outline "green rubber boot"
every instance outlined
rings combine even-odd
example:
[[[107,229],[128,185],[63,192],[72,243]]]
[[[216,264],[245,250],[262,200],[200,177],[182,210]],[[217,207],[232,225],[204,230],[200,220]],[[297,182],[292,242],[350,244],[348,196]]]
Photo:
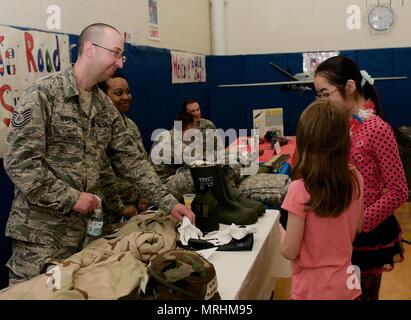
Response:
[[[228,198],[234,202],[235,202],[246,208],[252,209],[257,215],[258,216],[262,216],[265,212],[265,208],[263,204],[257,201],[243,197],[239,194],[239,192],[232,189],[229,179],[227,179],[227,175],[224,173],[226,172],[223,167],[219,166],[215,168],[217,172],[225,181],[224,180],[225,191],[226,193]]]
[[[201,194],[199,191],[191,204],[192,211],[196,214],[195,225],[204,233],[206,233],[217,230],[219,229],[218,208],[218,203],[211,191]]]
[[[246,198],[246,197],[241,196],[239,192],[231,187],[230,183],[226,177],[225,179],[226,181],[225,186],[226,192],[229,198],[233,201],[238,203],[244,207],[252,209],[256,212],[257,216],[261,216],[265,213],[265,209],[266,210],[264,206],[261,202]],[[224,175],[224,168],[218,167],[217,166],[217,171],[222,174]]]
[[[251,199],[241,196],[238,191],[231,189],[233,198],[239,203],[243,206],[254,210],[259,217],[265,214],[266,209],[264,205],[261,202]]]
[[[233,223],[237,225],[246,225],[253,224],[258,220],[258,216],[254,210],[245,207],[230,199],[226,191],[226,185],[227,183],[225,179],[224,172],[221,166],[205,166],[203,167],[194,167],[190,169],[196,193],[202,190],[206,191],[210,190],[212,192],[218,203],[218,208],[217,210],[219,221],[224,224],[229,224]]]

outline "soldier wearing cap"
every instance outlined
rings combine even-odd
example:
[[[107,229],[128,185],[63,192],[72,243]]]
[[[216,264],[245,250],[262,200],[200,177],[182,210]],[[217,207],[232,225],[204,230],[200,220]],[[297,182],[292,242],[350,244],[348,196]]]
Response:
[[[123,37],[119,31],[110,25],[98,23],[86,27],[80,35],[79,56],[74,66],[36,81],[24,92],[12,117],[12,121],[7,139],[8,147],[4,160],[4,166],[15,187],[15,195],[6,229],[6,235],[12,238],[13,253],[7,264],[10,270],[10,284],[20,282],[38,275],[50,259],[63,259],[80,250],[86,231],[87,216],[97,208],[98,202],[96,195],[102,198],[107,208],[119,212],[125,209],[113,184],[115,180],[111,171],[107,169],[109,153],[113,165],[124,177],[136,184],[143,196],[178,219],[187,216],[193,221],[195,216],[188,208],[179,203],[162,185],[150,164],[137,148],[126,128],[118,111],[107,96],[95,84],[106,80],[125,63]]]

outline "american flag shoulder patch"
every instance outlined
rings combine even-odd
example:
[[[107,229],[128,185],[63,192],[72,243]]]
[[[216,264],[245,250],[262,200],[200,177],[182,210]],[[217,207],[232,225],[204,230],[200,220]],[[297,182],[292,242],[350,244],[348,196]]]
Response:
[[[31,120],[32,110],[31,108],[21,112],[13,111],[11,122],[13,127],[18,128],[22,128],[29,124]]]

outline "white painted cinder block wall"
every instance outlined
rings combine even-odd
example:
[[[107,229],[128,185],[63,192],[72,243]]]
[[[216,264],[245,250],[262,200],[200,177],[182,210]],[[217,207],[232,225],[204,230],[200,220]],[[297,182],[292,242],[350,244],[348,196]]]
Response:
[[[61,8],[61,30],[56,30],[64,33],[79,34],[84,27],[92,23],[101,22],[111,24],[123,32],[133,32],[137,34],[138,44],[205,54],[211,54],[210,0],[158,0],[158,7],[160,31],[160,41],[150,40],[148,36],[149,28],[148,0],[15,0],[0,0],[0,24],[7,25],[33,28],[47,30],[47,6],[56,5]]]
[[[308,51],[381,48],[411,47],[411,0],[259,0],[226,0],[225,11],[226,33],[226,54],[276,53]],[[383,4],[391,4],[397,16],[397,20],[390,32],[377,34],[371,33],[368,27],[367,14],[371,7],[378,3]],[[351,30],[347,28],[346,22],[349,15],[346,11],[351,4],[359,7],[361,20],[360,29]]]
[[[274,53],[306,51],[381,48],[400,47],[411,47],[411,0],[225,0],[225,32],[226,54]],[[148,38],[148,0],[0,0],[0,24],[38,28],[46,30],[47,7],[54,4],[61,8],[62,22],[61,32],[77,34],[87,25],[98,21],[112,24],[121,31],[137,32],[138,44],[198,53],[212,54],[212,40],[210,20],[210,0],[158,0],[161,41],[153,41]],[[376,34],[370,33],[366,18],[368,10],[378,2],[382,4],[391,2],[397,16],[397,20],[390,33]],[[346,11],[349,5],[358,5],[361,10],[361,30],[350,30],[345,26],[349,15]]]

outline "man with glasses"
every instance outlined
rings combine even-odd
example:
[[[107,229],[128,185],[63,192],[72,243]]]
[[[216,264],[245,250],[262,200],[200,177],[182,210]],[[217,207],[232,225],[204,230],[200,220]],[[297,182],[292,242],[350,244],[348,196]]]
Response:
[[[8,149],[4,159],[4,166],[15,187],[15,196],[6,229],[6,235],[12,238],[13,253],[7,264],[10,270],[10,284],[17,283],[31,278],[43,272],[48,262],[54,259],[64,259],[81,249],[86,230],[87,218],[99,205],[99,197],[103,200],[103,210],[120,212],[129,209],[122,204],[115,187],[111,183],[114,179],[107,160],[109,155],[116,171],[137,186],[143,196],[181,221],[184,215],[194,222],[194,214],[180,203],[164,188],[147,159],[142,154],[129,134],[119,113],[110,100],[96,85],[112,76],[116,70],[122,68],[125,61],[123,37],[118,30],[107,24],[98,23],[86,27],[79,36],[79,57],[74,65],[61,72],[50,75],[34,82],[23,94],[13,114],[7,141]]]
[[[93,45],[106,50],[110,52],[118,59],[120,59],[121,58],[123,65],[126,61],[126,56],[124,56],[121,50],[117,48],[113,49],[110,49],[103,46],[99,45],[95,43],[90,43]]]

